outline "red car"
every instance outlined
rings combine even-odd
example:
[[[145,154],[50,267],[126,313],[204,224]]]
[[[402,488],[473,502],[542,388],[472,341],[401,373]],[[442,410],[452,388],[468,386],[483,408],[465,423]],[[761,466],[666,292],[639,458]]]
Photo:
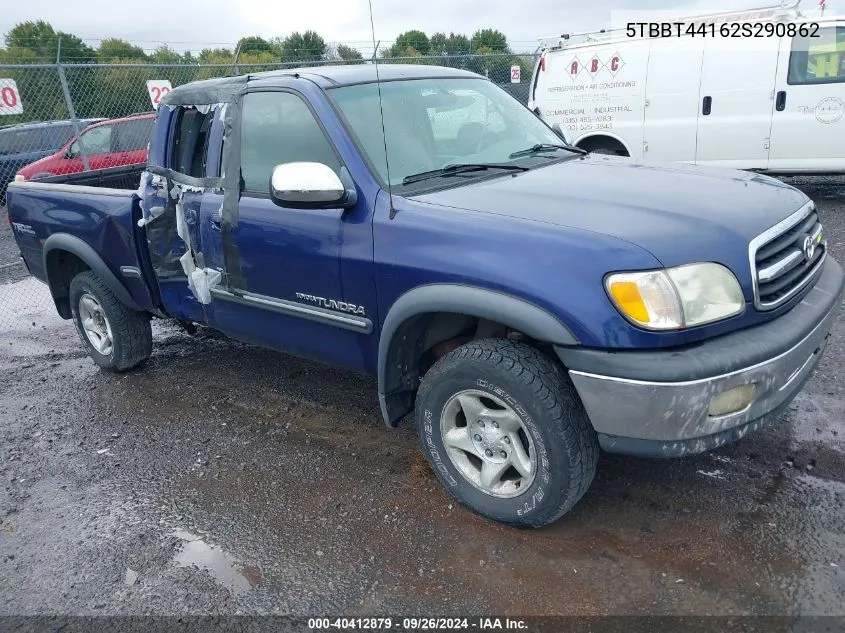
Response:
[[[155,114],[149,113],[118,119],[107,120],[90,126],[80,135],[87,152],[89,165],[91,170],[146,163],[148,155],[148,145],[153,125]],[[17,171],[16,180],[32,180],[47,176],[77,173],[85,170],[79,147],[79,142],[74,136],[68,143],[55,153],[29,164]]]

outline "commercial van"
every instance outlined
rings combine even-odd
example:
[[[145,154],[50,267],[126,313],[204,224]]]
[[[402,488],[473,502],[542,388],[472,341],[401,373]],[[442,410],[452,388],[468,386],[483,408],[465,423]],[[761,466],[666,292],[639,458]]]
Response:
[[[803,16],[797,8],[772,8],[686,19],[697,22],[774,23],[780,26],[773,37],[719,37],[694,36],[626,39],[620,32],[606,31],[541,39],[542,52],[535,69],[528,106],[550,125],[559,124],[570,142],[589,151],[627,156],[648,161],[674,161],[779,173],[845,173],[845,18],[825,15],[819,10]]]

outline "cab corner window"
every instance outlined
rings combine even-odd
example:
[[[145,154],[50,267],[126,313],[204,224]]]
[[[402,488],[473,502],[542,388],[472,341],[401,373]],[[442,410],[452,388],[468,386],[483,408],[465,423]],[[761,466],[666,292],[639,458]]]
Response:
[[[788,84],[795,85],[838,83],[845,83],[845,26],[819,28],[814,37],[795,37],[793,42],[788,75]]]
[[[241,128],[241,165],[244,188],[247,192],[267,194],[272,170],[277,165],[292,162],[315,162],[324,164],[339,173],[340,163],[323,131],[305,102],[295,94],[284,92],[257,92],[246,94],[243,100]]]
[[[209,138],[215,110],[211,108],[206,112],[202,112],[192,107],[180,107],[176,118],[172,135],[169,165],[173,170],[186,175],[198,178],[205,177],[208,145]]]

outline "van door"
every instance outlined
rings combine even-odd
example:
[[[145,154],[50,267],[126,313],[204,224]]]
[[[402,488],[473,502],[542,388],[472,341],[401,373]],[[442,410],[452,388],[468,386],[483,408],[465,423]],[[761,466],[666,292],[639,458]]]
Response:
[[[808,37],[783,38],[780,55],[782,61],[779,66],[776,85],[776,103],[771,134],[772,144],[768,169],[775,171],[845,171],[845,68],[845,25],[823,24],[816,33],[810,33]],[[808,25],[811,32],[816,28]]]
[[[774,38],[717,38],[706,39],[701,77],[696,159],[697,163],[744,169],[766,169],[768,165],[771,123],[774,105],[773,92],[778,61],[778,40]]]
[[[653,40],[649,54],[644,123],[644,157],[650,160],[695,162],[696,158],[696,145],[699,108],[700,69],[704,52],[704,38],[668,38]]]

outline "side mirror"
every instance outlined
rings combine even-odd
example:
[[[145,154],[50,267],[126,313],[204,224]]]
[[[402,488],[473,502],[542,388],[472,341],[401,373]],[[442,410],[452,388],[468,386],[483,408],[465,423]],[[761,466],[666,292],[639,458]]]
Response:
[[[270,183],[270,194],[275,203],[283,207],[317,209],[326,208],[351,207],[358,201],[354,186],[345,168],[342,168],[342,175],[347,181],[346,186],[335,172],[325,164],[312,162],[294,162],[277,165],[273,170]]]
[[[72,159],[79,155],[79,154],[76,150],[75,152],[73,145],[71,145],[65,153],[64,158],[68,159]]]

